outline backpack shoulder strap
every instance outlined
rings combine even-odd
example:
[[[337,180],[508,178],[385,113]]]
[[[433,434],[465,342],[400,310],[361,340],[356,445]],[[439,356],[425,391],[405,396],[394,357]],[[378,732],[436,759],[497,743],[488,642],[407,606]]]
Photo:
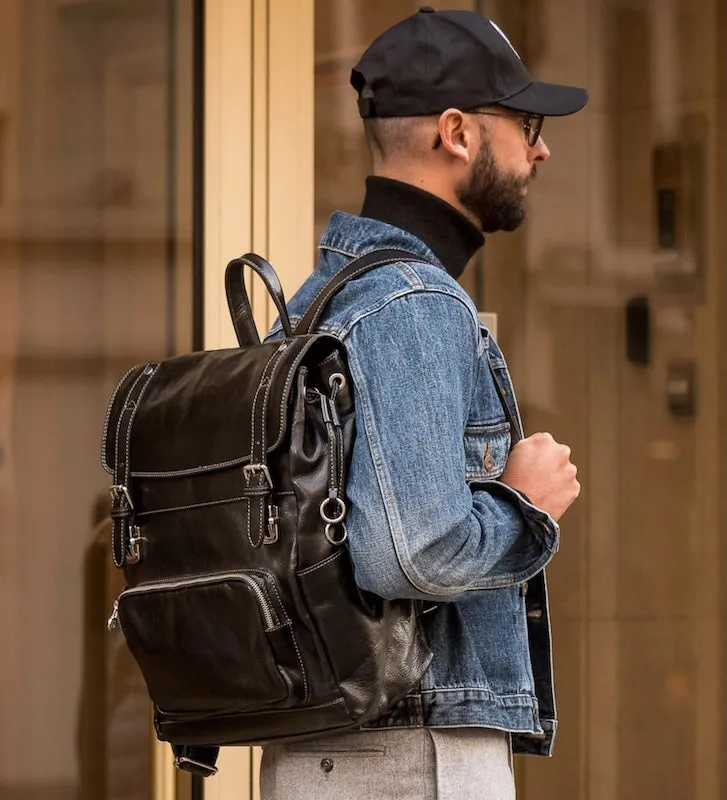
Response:
[[[307,310],[295,328],[295,335],[303,335],[311,333],[317,326],[329,302],[349,281],[359,277],[375,268],[397,262],[427,262],[424,258],[407,251],[394,249],[385,249],[373,251],[355,259],[331,278],[320,291]]]

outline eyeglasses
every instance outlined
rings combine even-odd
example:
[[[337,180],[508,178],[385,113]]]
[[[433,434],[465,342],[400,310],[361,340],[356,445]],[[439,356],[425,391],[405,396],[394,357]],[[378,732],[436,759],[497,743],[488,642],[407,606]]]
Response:
[[[545,116],[525,113],[520,114],[485,110],[474,110],[463,112],[468,114],[492,116],[518,120],[521,124],[529,147],[534,147],[537,143],[540,137],[542,130]],[[437,149],[441,144],[441,136],[437,133],[437,137],[433,145],[433,149]]]
[[[465,112],[471,114],[503,117],[513,119],[517,119],[521,122],[529,148],[536,145],[541,133],[544,121],[544,116],[526,113],[521,114],[503,113],[494,111],[478,110]]]

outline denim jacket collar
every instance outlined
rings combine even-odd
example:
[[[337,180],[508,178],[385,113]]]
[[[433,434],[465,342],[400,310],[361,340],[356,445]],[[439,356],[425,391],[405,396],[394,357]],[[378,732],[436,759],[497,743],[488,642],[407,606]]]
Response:
[[[410,233],[387,223],[378,221],[374,223],[376,234],[375,238],[362,237],[362,219],[358,216],[339,211],[334,213],[320,243],[320,250],[331,251],[348,257],[352,259],[375,250],[392,249],[406,250],[422,258],[422,260],[446,270],[445,266],[422,240]]]

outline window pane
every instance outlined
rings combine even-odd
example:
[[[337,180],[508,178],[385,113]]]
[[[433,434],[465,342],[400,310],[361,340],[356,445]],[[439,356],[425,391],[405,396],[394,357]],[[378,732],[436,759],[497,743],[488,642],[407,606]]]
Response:
[[[592,97],[586,111],[571,118],[546,120],[542,135],[553,153],[528,195],[528,219],[518,232],[492,235],[461,280],[482,311],[497,313],[497,337],[509,361],[528,432],[546,430],[571,446],[583,485],[582,496],[562,521],[562,547],[549,570],[555,647],[555,673],[560,723],[554,760],[517,759],[519,798],[718,800],[724,796],[725,590],[724,558],[725,408],[725,160],[723,142],[725,110],[725,4],[716,0],[557,0],[487,0],[476,5],[499,23],[537,79],[587,86]],[[370,164],[348,72],[375,35],[417,10],[419,3],[316,0],[316,242],[334,209],[358,213]]]
[[[123,578],[111,565],[106,519],[108,478],[99,466],[100,433],[107,401],[118,378],[132,365],[191,348],[192,124],[192,0],[4,0],[0,5],[0,258],[0,628],[3,632],[0,676],[0,796],[5,800],[142,800],[151,796],[150,713],[146,690],[120,636],[107,634],[105,621]]]

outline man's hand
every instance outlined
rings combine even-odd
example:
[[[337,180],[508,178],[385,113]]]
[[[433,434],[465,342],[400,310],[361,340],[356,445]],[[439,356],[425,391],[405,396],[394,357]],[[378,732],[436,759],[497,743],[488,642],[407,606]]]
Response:
[[[504,472],[500,480],[512,488],[522,492],[535,505],[548,513],[554,520],[558,521],[580,493],[580,485],[576,479],[577,469],[570,461],[571,451],[568,446],[557,443],[549,433],[536,433],[516,443],[511,452]]]

